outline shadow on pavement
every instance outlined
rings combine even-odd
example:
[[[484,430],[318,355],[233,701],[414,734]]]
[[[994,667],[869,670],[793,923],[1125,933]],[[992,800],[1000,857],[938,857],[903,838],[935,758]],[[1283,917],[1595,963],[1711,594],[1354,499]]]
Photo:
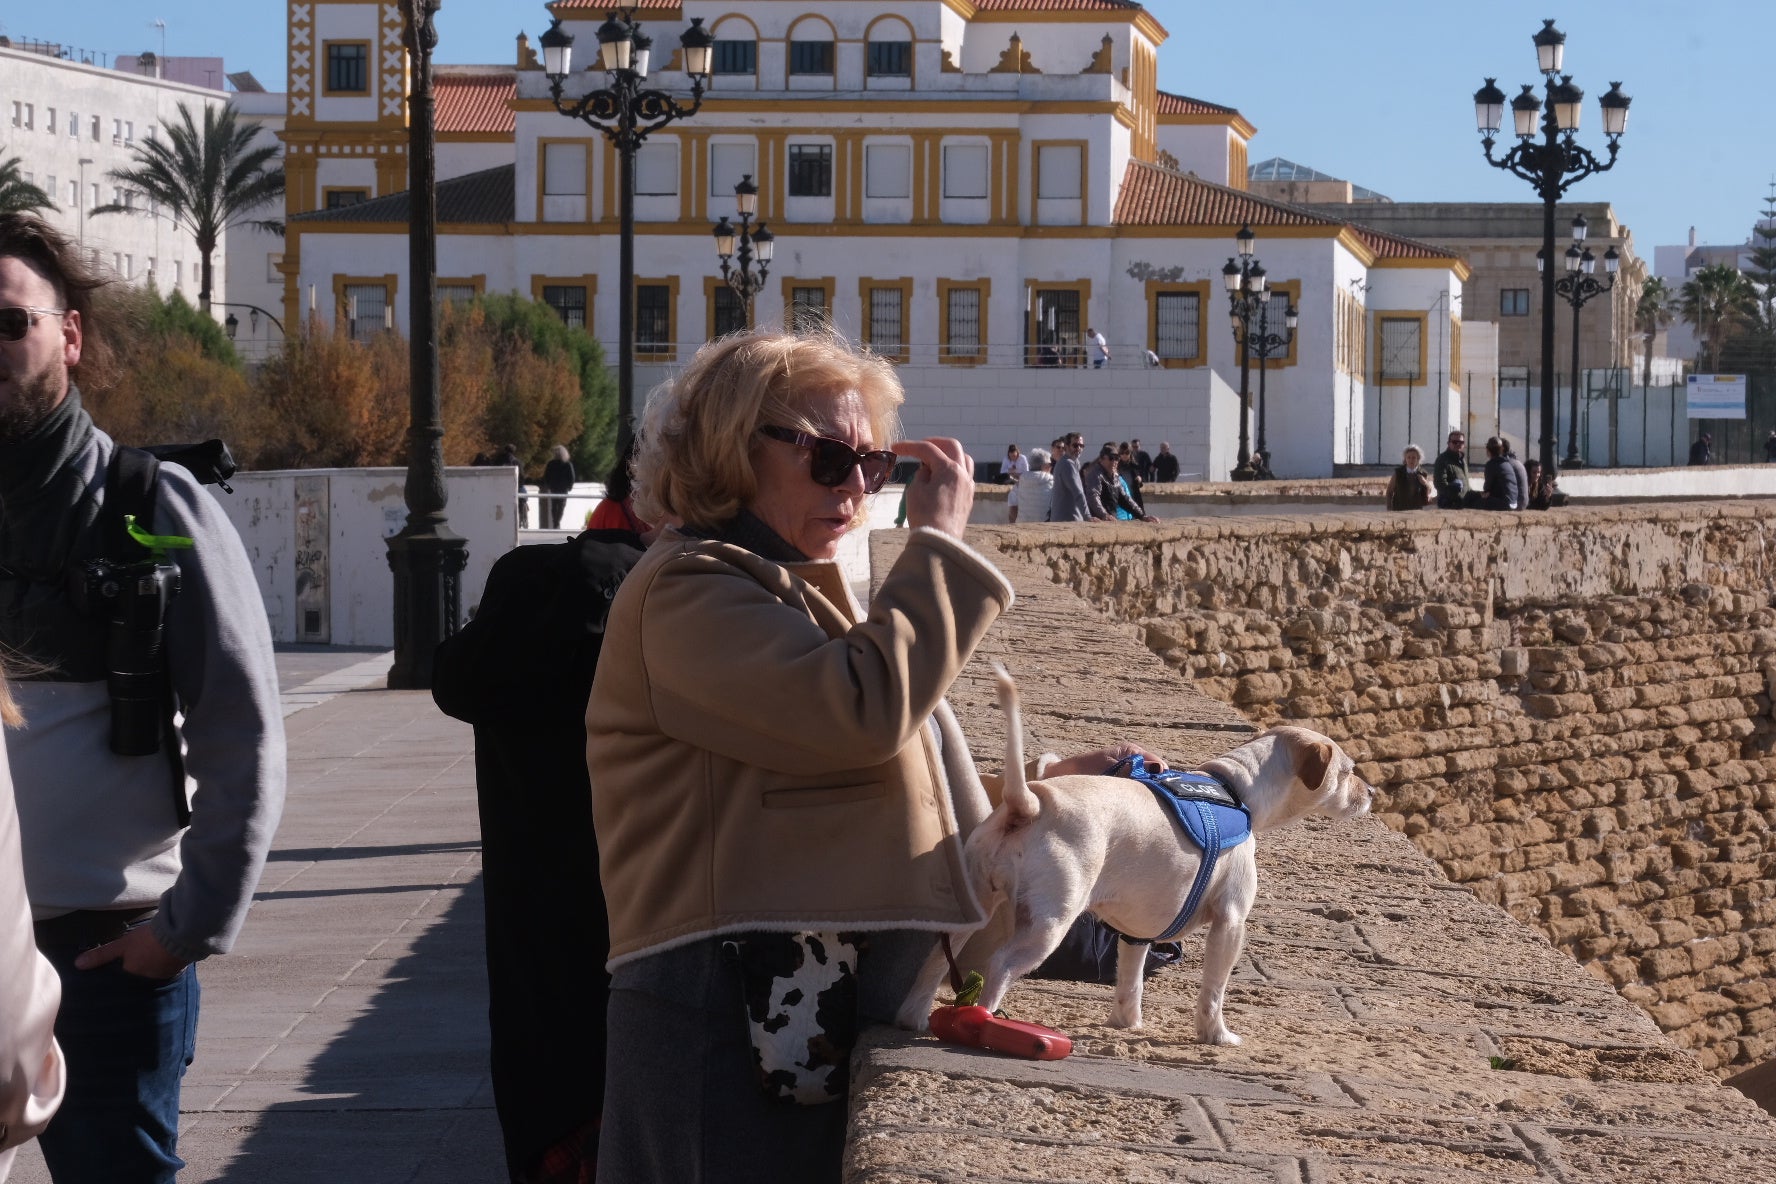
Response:
[[[424,1180],[429,1184],[486,1184],[506,1178],[489,1082],[481,879],[478,875],[383,974],[381,987],[359,1005],[350,1000],[350,979],[258,1068],[212,1120],[230,1121],[242,1110],[259,1111],[256,1127],[215,1180],[229,1184],[311,1184],[315,1181],[374,1184]],[[326,1042],[316,1051],[304,1049],[300,1040],[305,1026]],[[254,1087],[275,1089],[280,1100],[259,1104],[249,1093]],[[323,1037],[334,1015],[350,1016],[331,1038]],[[282,1082],[276,1059],[292,1053]]]

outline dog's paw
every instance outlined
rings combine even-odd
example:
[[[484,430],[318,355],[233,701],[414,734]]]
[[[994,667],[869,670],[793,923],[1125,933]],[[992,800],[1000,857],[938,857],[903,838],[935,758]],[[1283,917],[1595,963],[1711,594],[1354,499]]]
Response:
[[[896,1026],[916,1034],[924,1033],[929,1028],[929,1009],[922,1007],[916,1009],[909,1007],[901,1010],[896,1017]]]
[[[1199,1032],[1199,1042],[1207,1044],[1233,1046],[1240,1045],[1243,1041],[1239,1035],[1224,1027],[1205,1034]]]
[[[1114,1009],[1108,1019],[1109,1026],[1122,1029],[1138,1029],[1142,1027],[1142,1014],[1138,1011],[1129,1012],[1121,1009]]]

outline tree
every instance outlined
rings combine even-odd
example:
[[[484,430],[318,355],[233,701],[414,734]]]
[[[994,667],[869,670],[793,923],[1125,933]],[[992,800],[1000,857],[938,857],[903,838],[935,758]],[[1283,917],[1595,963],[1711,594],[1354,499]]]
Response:
[[[1763,215],[1754,227],[1745,275],[1756,288],[1755,330],[1766,350],[1776,343],[1776,182],[1772,182],[1770,194],[1765,197]]]
[[[1655,339],[1660,331],[1674,321],[1673,293],[1663,279],[1650,276],[1643,285],[1635,309],[1635,327],[1644,339],[1643,386],[1651,386],[1652,362]]]
[[[486,323],[502,337],[519,342],[533,355],[552,366],[564,366],[577,385],[577,416],[558,406],[558,394],[550,384],[529,393],[509,379],[494,399],[488,415],[489,445],[516,443],[527,464],[541,467],[555,443],[566,443],[577,471],[589,480],[602,480],[615,460],[616,420],[616,392],[600,346],[584,329],[568,327],[554,310],[543,302],[512,295],[487,295],[476,302],[485,311]],[[517,363],[509,342],[502,347],[505,358]]]
[[[57,209],[50,195],[41,188],[24,178],[20,158],[16,156],[0,161],[0,213],[27,213]]]
[[[1711,371],[1718,370],[1721,351],[1727,340],[1742,329],[1747,318],[1756,312],[1756,293],[1750,281],[1734,267],[1726,264],[1711,264],[1700,269],[1680,289],[1679,316],[1696,330],[1703,359]]]
[[[155,205],[192,235],[201,258],[198,307],[208,315],[213,281],[213,254],[227,228],[238,224],[282,235],[282,220],[252,217],[254,210],[284,195],[284,170],[274,163],[278,148],[270,144],[253,147],[257,128],[239,123],[235,107],[205,107],[200,129],[186,103],[178,105],[178,122],[163,122],[164,137],[150,138],[135,145],[133,165],[108,171],[109,178],[146,196],[151,207],[114,203],[96,208],[93,213],[151,214]]]

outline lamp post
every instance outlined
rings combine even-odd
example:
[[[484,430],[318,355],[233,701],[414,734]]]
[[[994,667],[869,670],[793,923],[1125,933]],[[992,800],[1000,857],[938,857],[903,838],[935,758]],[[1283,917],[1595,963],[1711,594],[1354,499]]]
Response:
[[[1250,348],[1252,355],[1259,362],[1259,381],[1256,449],[1254,455],[1256,475],[1257,479],[1275,479],[1270,467],[1266,433],[1267,408],[1266,379],[1269,359],[1285,354],[1298,325],[1298,309],[1292,302],[1287,306],[1284,315],[1287,336],[1268,332],[1268,310],[1272,303],[1268,298],[1259,301],[1259,317],[1258,336],[1251,341]]]
[[[435,318],[436,230],[434,112],[431,54],[438,41],[434,20],[443,0],[402,0],[406,47],[411,63],[408,151],[409,163],[410,418],[404,498],[408,513],[403,529],[386,540],[394,587],[394,663],[387,680],[392,689],[423,689],[431,687],[436,645],[457,632],[460,602],[460,575],[467,562],[466,540],[447,527]]]
[[[1563,468],[1581,468],[1584,463],[1578,451],[1577,429],[1580,389],[1580,311],[1591,299],[1612,290],[1619,268],[1619,253],[1613,245],[1604,254],[1605,280],[1595,279],[1596,258],[1588,247],[1582,247],[1588,231],[1586,219],[1581,213],[1572,220],[1572,244],[1563,255],[1563,275],[1556,280],[1554,286],[1556,293],[1572,307],[1572,366],[1567,451],[1562,463]],[[1545,255],[1538,254],[1537,263],[1539,273],[1548,274]]]
[[[1573,140],[1579,127],[1583,93],[1562,70],[1565,36],[1547,19],[1533,38],[1540,72],[1544,75],[1545,103],[1528,84],[1510,103],[1518,142],[1500,159],[1493,158],[1495,138],[1500,129],[1506,97],[1490,76],[1474,95],[1477,127],[1482,136],[1486,161],[1531,183],[1543,201],[1543,257],[1552,259],[1555,247],[1555,209],[1558,199],[1573,185],[1591,175],[1611,169],[1616,160],[1631,101],[1618,81],[1599,99],[1609,157],[1602,161]],[[1545,474],[1555,475],[1556,438],[1554,376],[1554,323],[1555,277],[1551,269],[1542,269],[1541,414],[1540,457]]]
[[[735,228],[724,215],[713,229],[723,279],[742,301],[747,328],[753,324],[753,299],[765,284],[774,252],[774,235],[762,221],[755,230],[750,224],[757,211],[758,188],[748,173],[735,186],[739,227]],[[755,272],[752,265],[755,259],[758,265]],[[730,259],[737,260],[737,265],[731,264]]]
[[[212,307],[225,308],[243,308],[249,310],[249,324],[251,333],[256,334],[259,316],[264,315],[277,329],[281,336],[285,331],[280,321],[268,311],[247,303],[212,301]],[[233,340],[238,330],[239,320],[231,313],[225,318],[224,325],[230,339]]]
[[[680,36],[684,67],[691,80],[691,103],[684,106],[662,90],[645,88],[652,42],[633,18],[632,10],[624,9],[611,13],[597,31],[600,67],[605,71],[607,86],[564,102],[564,84],[570,70],[574,38],[555,20],[539,38],[553,103],[559,114],[582,121],[606,136],[616,150],[619,163],[620,222],[618,451],[626,449],[632,434],[634,373],[634,156],[649,134],[676,120],[694,115],[700,107],[711,68],[713,38],[698,16]]]
[[[1250,365],[1252,354],[1252,322],[1270,297],[1265,270],[1254,254],[1256,236],[1248,224],[1235,234],[1237,259],[1231,256],[1222,271],[1224,283],[1230,302],[1230,319],[1234,338],[1239,347],[1240,373],[1240,421],[1238,463],[1231,476],[1234,481],[1252,481],[1261,475],[1253,465],[1249,446],[1250,396]]]

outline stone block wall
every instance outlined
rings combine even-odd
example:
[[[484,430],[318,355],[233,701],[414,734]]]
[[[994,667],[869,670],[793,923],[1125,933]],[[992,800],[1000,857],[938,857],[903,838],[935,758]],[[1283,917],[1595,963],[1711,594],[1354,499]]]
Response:
[[[1776,553],[1769,552],[1771,503],[1573,509],[1542,514],[1378,514],[992,530],[997,546],[1026,554],[1111,614],[1142,626],[1149,646],[1203,690],[1238,706],[1259,723],[1300,722],[1338,738],[1381,792],[1379,811],[1457,881],[1536,927],[1723,1073],[1776,1056],[1776,607]]]

